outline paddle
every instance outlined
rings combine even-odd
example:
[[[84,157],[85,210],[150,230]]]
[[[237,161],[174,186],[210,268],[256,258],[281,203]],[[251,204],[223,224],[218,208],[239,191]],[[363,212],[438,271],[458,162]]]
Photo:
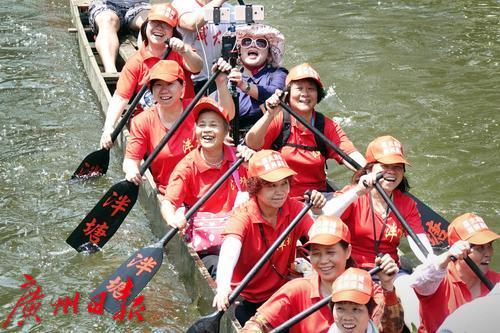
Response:
[[[85,157],[71,177],[71,179],[85,180],[93,177],[97,177],[106,174],[108,168],[110,156],[110,150],[103,148],[93,152]],[[128,109],[124,114],[111,135],[112,142],[114,142],[127,123],[140,100],[148,89],[148,85],[144,84],[140,90],[135,96]],[[168,56],[172,48],[168,47],[159,60],[165,60]],[[164,43],[168,44],[171,39],[167,39]]]
[[[311,201],[308,201],[304,207],[269,248],[265,253],[246,275],[244,278],[236,288],[230,295],[228,300],[230,305],[233,303],[270,257],[276,249],[277,249],[312,206]],[[190,327],[187,331],[187,333],[202,333],[206,332],[208,333],[219,332],[219,327],[220,321],[225,311],[220,310],[201,318]]]
[[[136,202],[138,195],[139,187],[133,183],[126,180],[123,180],[111,187],[94,207],[81,222],[68,238],[66,242],[79,252],[84,251],[92,253],[99,251],[114,234],[128,214]],[[202,96],[204,92],[216,78],[221,71],[217,69],[214,74],[210,77],[172,126],[141,166],[139,171],[142,176],[156,157],[173,135],[178,128],[187,117],[193,108]]]
[[[312,126],[303,118],[294,111],[286,104],[282,100],[279,105],[293,116],[303,125],[315,134],[319,136],[332,149],[346,161],[357,169],[361,169],[360,165],[346,154],[322,133]],[[378,182],[374,184],[376,189],[401,223],[403,227],[419,248],[426,258],[429,252],[428,251],[417,236],[386,193]],[[470,258],[466,257],[464,260],[482,282],[487,286],[490,291],[493,287],[493,285]],[[444,226],[448,227],[448,222],[443,217],[432,211],[427,205],[422,205],[428,208],[427,215],[425,216],[433,216],[439,219]],[[419,200],[413,196],[412,197],[417,203],[417,208]],[[424,214],[420,213],[423,219]]]
[[[299,313],[285,322],[280,325],[269,332],[270,333],[276,333],[284,331],[290,328],[299,322],[318,310],[331,302],[331,295],[324,297],[324,298],[307,309]],[[369,271],[369,275],[374,275],[382,269],[378,266]]]
[[[161,266],[163,259],[163,249],[167,244],[177,233],[180,229],[174,228],[167,232],[159,241],[151,245],[142,248],[138,250],[131,256],[107,279],[91,294],[91,299],[103,293],[107,294],[104,304],[105,310],[111,313],[116,313],[121,307],[124,304],[128,306],[136,296],[140,293],[153,277]],[[244,157],[240,157],[210,188],[188,211],[185,216],[188,221],[200,207],[207,201],[244,161]],[[129,279],[133,287],[125,299],[118,299],[114,296],[120,296],[116,294],[109,295],[110,285],[126,281]]]

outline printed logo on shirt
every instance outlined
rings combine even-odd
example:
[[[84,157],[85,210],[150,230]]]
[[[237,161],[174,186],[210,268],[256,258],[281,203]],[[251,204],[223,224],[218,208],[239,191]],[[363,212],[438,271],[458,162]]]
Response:
[[[183,140],[183,148],[182,148],[184,153],[190,152],[194,147],[191,139],[189,138],[185,138],[187,139]]]
[[[389,242],[392,242],[394,239],[395,238],[399,239],[401,237],[402,233],[400,229],[398,227],[396,223],[392,222],[392,224],[389,224],[388,222],[385,232],[385,238],[389,240]]]

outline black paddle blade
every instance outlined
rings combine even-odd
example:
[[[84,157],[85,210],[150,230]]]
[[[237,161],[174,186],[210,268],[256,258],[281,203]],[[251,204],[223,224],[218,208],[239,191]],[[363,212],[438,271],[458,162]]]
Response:
[[[100,176],[106,174],[109,165],[110,153],[108,149],[101,149],[96,151],[95,151],[86,156],[71,177],[71,179],[81,180],[85,180],[91,178]]]
[[[421,216],[422,224],[429,240],[433,248],[438,248],[443,249],[447,248],[448,244],[447,231],[449,223],[445,219],[416,197],[410,193],[406,193],[417,203],[417,208]]]
[[[163,247],[144,247],[136,252],[131,256],[107,279],[91,294],[91,299],[94,300],[105,296],[104,305],[104,309],[113,314],[117,312],[123,307],[128,306],[138,294],[142,291],[159,269],[163,260]]]
[[[87,215],[67,239],[66,242],[79,252],[86,251],[93,253],[100,250],[114,234],[128,214],[136,202],[138,195],[139,187],[132,183],[124,180],[112,186],[91,211]]]
[[[187,331],[187,333],[219,333],[220,320],[225,312],[218,311],[206,316],[201,318],[192,325]]]

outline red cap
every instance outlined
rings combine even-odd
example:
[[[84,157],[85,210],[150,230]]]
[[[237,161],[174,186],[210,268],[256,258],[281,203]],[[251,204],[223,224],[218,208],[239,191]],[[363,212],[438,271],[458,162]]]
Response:
[[[152,6],[148,14],[148,20],[150,21],[154,20],[161,21],[166,23],[172,27],[176,27],[178,23],[178,14],[175,8],[170,4],[157,4]]]
[[[448,243],[450,246],[459,240],[465,240],[472,244],[479,245],[486,244],[500,238],[500,236],[488,228],[488,227],[482,218],[472,213],[466,213],[454,219],[452,223],[448,227]]]
[[[296,175],[296,172],[289,167],[279,152],[271,150],[262,150],[255,153],[250,159],[248,169],[249,177],[258,177],[269,182],[276,182],[291,176]]]
[[[180,79],[180,80],[184,81],[184,71],[176,61],[168,60],[160,60],[157,64],[153,66],[148,75],[145,77],[141,83],[142,84],[151,82],[153,80],[162,80],[168,82],[173,82]]]
[[[201,111],[208,110],[213,111],[220,115],[222,117],[228,122],[231,120],[228,113],[223,109],[221,105],[216,102],[216,101],[209,97],[202,97],[199,101],[194,107],[192,112],[193,112],[195,119],[197,120],[199,115]]]
[[[353,302],[359,304],[367,304],[372,297],[373,291],[373,283],[370,274],[365,270],[352,267],[348,269],[335,280],[332,286],[332,302],[339,302],[344,301]]]
[[[328,245],[334,245],[342,240],[350,244],[351,242],[351,237],[350,232],[348,228],[340,218],[333,216],[321,215],[311,227],[308,234],[310,240],[303,246],[307,246],[311,244]]]
[[[319,88],[323,88],[323,85],[320,79],[320,77],[318,73],[307,63],[303,63],[303,64],[298,65],[290,69],[289,73],[286,78],[286,86],[288,86],[292,80],[293,81],[304,79],[312,79],[321,87]]]
[[[385,164],[392,164],[403,163],[409,165],[411,164],[405,159],[404,150],[402,144],[398,140],[391,136],[381,136],[372,141],[368,146],[365,155],[367,163],[372,163],[377,162]]]

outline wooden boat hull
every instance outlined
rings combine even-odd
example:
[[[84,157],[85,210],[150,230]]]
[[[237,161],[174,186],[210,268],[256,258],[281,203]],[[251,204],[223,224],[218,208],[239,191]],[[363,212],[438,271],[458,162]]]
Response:
[[[180,237],[174,237],[169,243],[166,250],[169,262],[174,265],[189,295],[201,314],[207,314],[214,311],[211,305],[215,289],[215,282],[211,278],[201,260],[194,250],[188,246]],[[90,39],[91,35],[87,27],[87,22],[81,22],[88,6],[89,0],[70,0],[72,20],[75,27],[74,31],[77,35],[81,59],[91,85],[96,94],[101,106],[101,112],[105,115],[115,87],[117,76],[107,75],[101,72],[98,55]],[[142,184],[139,194],[139,200],[146,213],[153,233],[160,239],[169,229],[164,222],[160,212],[160,201],[152,175],[148,170],[145,175],[148,180]],[[135,38],[131,37],[122,37],[119,53],[120,61],[122,63],[136,51]],[[221,320],[220,332],[239,332],[240,327],[231,310]],[[118,147],[124,152],[129,132],[125,129],[117,140]]]

